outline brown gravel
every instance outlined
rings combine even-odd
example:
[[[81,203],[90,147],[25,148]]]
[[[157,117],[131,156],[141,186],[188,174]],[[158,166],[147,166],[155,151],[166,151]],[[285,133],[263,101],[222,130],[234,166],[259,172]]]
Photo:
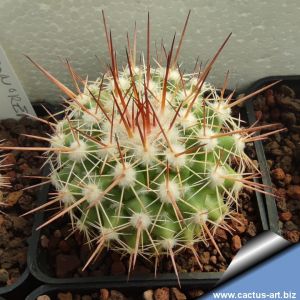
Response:
[[[278,197],[276,201],[280,220],[279,225],[283,236],[293,243],[299,242],[300,228],[300,99],[299,88],[295,85],[295,91],[287,85],[283,84],[256,97],[253,103],[261,124],[267,124],[279,122],[282,127],[286,127],[286,131],[274,135],[264,142],[264,147],[268,164],[270,168],[272,181],[276,189],[275,193]],[[267,99],[272,98],[271,102]]]
[[[240,237],[238,235],[234,235],[236,236],[233,236],[232,240],[231,247],[234,252],[236,252],[240,249],[242,245]]]
[[[141,290],[140,288],[128,289],[128,288],[124,291],[103,289],[91,291],[87,291],[79,293],[68,291],[61,291],[54,295],[42,295],[37,298],[37,300],[184,300],[195,299],[203,295],[204,293],[201,289],[197,289],[181,290],[177,288],[173,287],[170,288],[166,287],[161,287],[155,289]]]
[[[164,288],[160,288],[155,290],[154,293],[154,299],[157,300],[168,300],[170,296],[170,292],[169,288],[165,287]]]
[[[56,294],[46,295],[42,295],[37,298],[37,300],[190,300],[199,297],[205,293],[200,289],[181,290],[177,288],[173,287],[170,288],[166,287],[161,287],[156,289],[140,290],[139,288],[135,289],[127,289],[124,291],[103,289],[78,293],[73,293],[69,291],[63,291]]]
[[[271,173],[273,178],[276,180],[284,180],[286,175],[282,169],[280,168],[275,168],[277,169],[273,169]]]
[[[25,269],[27,265],[26,259],[27,255],[27,239],[31,234],[32,220],[32,216],[22,217],[19,216],[33,208],[36,197],[37,188],[22,191],[23,188],[39,182],[36,180],[22,177],[25,175],[40,175],[40,168],[43,161],[36,157],[40,154],[34,151],[26,152],[10,151],[4,164],[12,164],[7,169],[2,171],[1,174],[10,178],[11,188],[2,188],[1,194],[0,213],[0,269],[3,274],[9,274],[0,278],[0,287],[12,284],[16,281]],[[1,145],[12,146],[41,146],[43,143],[31,140],[19,134],[26,134],[36,135],[45,130],[44,126],[37,122],[23,118],[18,121],[12,119],[2,120],[0,123],[0,140],[5,140]]]

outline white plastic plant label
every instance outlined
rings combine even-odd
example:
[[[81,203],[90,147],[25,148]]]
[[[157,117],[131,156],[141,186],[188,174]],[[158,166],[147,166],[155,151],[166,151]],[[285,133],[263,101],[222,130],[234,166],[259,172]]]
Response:
[[[32,115],[36,115],[34,110],[20,82],[4,51],[0,45],[0,119],[5,119],[10,118],[19,119],[25,113]]]

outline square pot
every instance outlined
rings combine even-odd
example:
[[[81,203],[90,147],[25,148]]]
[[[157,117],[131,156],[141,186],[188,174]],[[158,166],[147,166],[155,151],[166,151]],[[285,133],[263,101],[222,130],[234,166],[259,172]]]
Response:
[[[64,284],[71,284],[78,285],[90,283],[96,283],[106,288],[117,288],[144,287],[177,286],[178,284],[175,274],[165,273],[158,274],[155,279],[153,274],[149,275],[132,275],[128,281],[126,275],[115,275],[117,276],[108,275],[96,277],[70,278],[56,278],[51,272],[51,268],[47,259],[46,250],[41,247],[40,244],[41,231],[34,230],[30,243],[30,246],[28,254],[28,263],[31,273],[39,280],[47,284],[57,285]],[[203,289],[210,289],[214,287],[222,277],[223,272],[193,272],[189,273],[179,273],[180,282],[182,287],[195,287]],[[268,230],[269,226],[267,218],[269,214],[266,210],[269,206],[265,206],[265,202],[264,195],[256,192],[256,200],[255,207],[256,205],[261,230]],[[260,141],[256,141],[255,144],[259,165],[263,174],[267,173],[266,164],[263,153],[261,153],[263,149]],[[34,228],[36,228],[42,224],[46,214],[42,211],[37,213]],[[40,204],[45,203],[48,198],[48,192],[49,186],[45,186],[39,200]],[[254,117],[254,113],[253,109],[247,109],[247,111],[250,123],[251,124]]]

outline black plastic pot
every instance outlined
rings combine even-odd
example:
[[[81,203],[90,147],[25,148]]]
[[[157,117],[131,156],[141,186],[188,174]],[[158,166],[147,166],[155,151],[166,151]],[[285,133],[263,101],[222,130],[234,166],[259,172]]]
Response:
[[[39,283],[31,274],[29,270],[28,263],[27,261],[27,266],[23,273],[17,280],[14,284],[0,288],[0,295],[4,296],[8,299],[16,300],[17,299],[21,299],[20,296],[24,297],[31,291],[37,287]],[[33,103],[33,107],[38,117],[47,116],[48,114],[43,106],[49,111],[53,114],[61,110],[61,107],[58,105],[52,105],[48,103],[44,102],[37,102]],[[46,200],[41,196],[45,195],[45,189],[41,190],[37,193],[37,203],[41,203]],[[33,224],[37,223],[36,222],[36,215],[34,215],[33,220]],[[27,239],[30,246],[31,237]],[[48,170],[44,170],[43,173],[48,174]],[[0,300],[2,299],[0,296]]]
[[[98,287],[113,288],[151,287],[168,286],[177,286],[178,283],[175,274],[166,273],[162,274],[158,274],[156,278],[152,275],[147,275],[131,276],[129,281],[127,281],[127,276],[105,276],[99,277],[69,278],[55,278],[51,272],[47,259],[45,250],[40,247],[40,239],[41,231],[35,231],[32,237],[28,254],[28,264],[31,272],[38,280],[47,284],[51,284],[56,286],[60,284],[74,284],[74,286],[90,283],[97,283]],[[181,273],[179,274],[181,286],[185,288],[197,287],[206,290],[213,288],[218,282],[222,276],[223,272],[194,272],[192,273]],[[260,222],[260,227],[263,231],[269,229],[267,218],[269,214],[266,210],[264,198],[262,194],[256,193],[257,206]],[[263,173],[267,173],[266,163],[263,159],[264,156],[261,142],[256,142],[256,150],[258,154],[259,164]],[[44,217],[44,212],[39,212],[36,216],[34,227],[36,228],[43,223]],[[45,187],[44,192],[41,196],[40,203],[43,203],[47,201],[47,187]],[[254,117],[254,112],[252,108],[252,117],[250,110],[248,115],[251,124]]]
[[[293,75],[291,76],[272,76],[263,78],[255,82],[246,90],[246,94],[249,94],[275,81],[282,80],[280,84],[285,84],[292,88],[297,94],[300,94],[300,75]],[[265,210],[267,213],[268,223],[270,230],[276,233],[279,233],[279,222],[278,213],[274,197],[269,195],[265,195]],[[268,167],[262,143],[255,143],[256,151],[262,174],[262,183],[268,186],[272,186],[272,183],[270,175],[269,167]],[[246,108],[249,121],[252,125],[256,120],[253,105],[251,99],[246,102]]]
[[[19,299],[20,295],[23,297],[33,290],[34,289],[40,284],[36,279],[36,278],[32,276],[29,270],[30,269],[29,265],[29,261],[27,259],[27,266],[24,272],[23,273],[14,284],[0,288],[0,295],[4,296],[8,299],[14,300]],[[47,195],[48,190],[48,186],[46,186],[38,191],[37,198],[38,199],[37,204],[41,204],[43,199],[44,195]],[[28,252],[28,256],[30,253],[31,236],[28,240],[29,247]],[[37,215],[35,215],[34,218],[34,224],[36,224],[37,220]],[[47,170],[43,170],[43,175],[47,174],[48,172]],[[33,228],[35,228],[34,226],[33,224]]]
[[[29,293],[30,291],[38,286],[38,282],[37,281],[30,273],[28,265],[28,263],[26,268],[22,274],[17,280],[14,284],[0,288],[0,295],[4,295],[7,299],[12,299],[14,300],[21,295],[25,295]],[[47,109],[53,113],[57,110],[56,107],[43,102],[32,104],[37,115],[40,116],[45,116],[46,112],[44,108],[43,108],[41,104],[48,108]],[[40,190],[37,196],[37,200],[41,199],[43,193],[45,192]],[[33,223],[35,223],[35,219],[36,215],[34,215],[33,218]],[[30,239],[29,237],[29,242],[28,242],[30,245]]]

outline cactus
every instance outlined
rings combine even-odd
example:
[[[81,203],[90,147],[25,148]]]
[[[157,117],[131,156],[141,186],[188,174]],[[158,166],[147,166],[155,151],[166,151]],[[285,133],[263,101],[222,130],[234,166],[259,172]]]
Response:
[[[49,140],[50,148],[37,148],[42,151],[47,149],[48,161],[51,167],[51,181],[57,190],[56,197],[36,210],[58,202],[62,210],[43,224],[40,228],[68,213],[74,229],[83,232],[88,241],[97,241],[94,250],[85,267],[94,260],[104,247],[129,255],[129,273],[134,267],[138,256],[156,258],[163,255],[170,255],[177,276],[175,260],[177,252],[190,249],[201,267],[194,245],[200,242],[206,244],[210,240],[222,256],[213,238],[218,226],[226,229],[226,222],[237,208],[238,193],[245,187],[263,192],[264,186],[251,180],[258,171],[244,151],[246,143],[266,136],[252,136],[255,132],[268,126],[241,128],[241,119],[231,116],[231,108],[247,99],[254,94],[233,101],[233,94],[225,97],[227,78],[222,89],[218,90],[206,80],[212,66],[227,41],[228,37],[205,69],[191,74],[184,74],[177,63],[179,53],[188,20],[186,20],[176,52],[174,48],[175,35],[170,51],[165,53],[166,64],[158,59],[154,66],[150,65],[150,29],[148,17],[147,55],[140,65],[136,63],[136,39],[132,50],[128,41],[127,64],[122,71],[118,70],[112,39],[107,33],[106,23],[104,18],[105,29],[111,61],[110,69],[95,81],[82,80],[67,60],[66,65],[75,84],[77,93],[70,90],[39,65],[31,61],[68,96],[64,119],[48,122],[54,133],[45,140]],[[255,171],[249,173],[250,168]]]

